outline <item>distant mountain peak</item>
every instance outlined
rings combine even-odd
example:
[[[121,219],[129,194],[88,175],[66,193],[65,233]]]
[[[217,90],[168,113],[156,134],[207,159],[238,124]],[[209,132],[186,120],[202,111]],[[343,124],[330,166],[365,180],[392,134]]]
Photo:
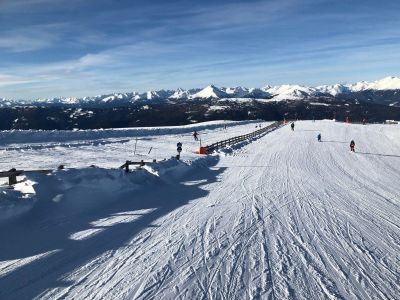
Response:
[[[358,82],[354,84],[352,84],[348,86],[351,91],[356,92],[367,90],[396,90],[400,89],[400,78],[392,76],[388,76],[380,80],[372,81],[374,82],[362,81]]]
[[[246,97],[249,93],[249,89],[244,87],[238,86],[236,87],[232,87],[224,88],[224,92],[229,95],[236,97]]]
[[[241,86],[231,87],[221,87],[211,84],[201,89],[197,88],[188,90],[180,88],[173,90],[163,90],[149,91],[142,93],[135,92],[125,93],[115,93],[90,97],[77,98],[73,97],[59,97],[48,99],[38,99],[31,101],[24,100],[16,101],[0,98],[0,107],[6,107],[20,105],[68,105],[72,106],[89,105],[123,105],[140,101],[146,102],[157,101],[173,101],[199,99],[221,99],[230,98],[261,99],[268,99],[277,101],[288,100],[300,100],[318,96],[331,96],[335,97],[372,90],[373,91],[400,90],[400,77],[389,76],[372,82],[362,81],[352,84],[343,84],[323,85],[315,87],[311,87],[293,84],[287,84],[275,86],[268,85],[261,88],[249,88]]]
[[[211,84],[192,96],[192,98],[199,98],[208,99],[215,98],[215,99],[227,97],[229,95],[226,93],[221,89]]]

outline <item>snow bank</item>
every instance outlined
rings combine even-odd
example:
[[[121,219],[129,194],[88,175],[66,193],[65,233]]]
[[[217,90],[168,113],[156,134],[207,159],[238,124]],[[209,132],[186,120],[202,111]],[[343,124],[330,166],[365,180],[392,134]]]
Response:
[[[16,185],[14,189],[8,188],[0,188],[0,221],[7,220],[27,212],[33,208],[37,202],[40,202],[42,211],[46,211],[46,206],[60,205],[60,208],[71,211],[80,210],[106,202],[111,202],[119,199],[121,194],[134,192],[145,187],[177,182],[193,169],[204,165],[216,160],[216,157],[203,157],[193,161],[185,162],[171,158],[171,159],[155,163],[148,164],[142,168],[133,169],[128,173],[121,169],[105,169],[95,167],[91,168],[59,170],[47,175],[36,173],[29,173],[23,182]]]
[[[19,216],[25,213],[31,209],[36,201],[35,193],[32,187],[33,182],[29,181],[25,181],[27,182],[16,184],[15,189],[7,188],[0,188],[0,222]]]
[[[85,209],[91,206],[106,202],[111,202],[117,198],[118,193],[136,190],[145,185],[154,182],[156,176],[144,170],[140,170],[128,173],[117,169],[87,168],[81,169],[60,170],[47,175],[36,173],[32,173],[28,175],[28,181],[33,183],[34,194],[29,195],[24,191],[20,191],[8,190],[5,195],[9,195],[0,209],[0,219],[7,219],[11,217],[16,216],[33,208],[35,204],[40,202],[41,206],[41,210],[45,211],[53,205],[59,205],[60,209],[73,211]]]

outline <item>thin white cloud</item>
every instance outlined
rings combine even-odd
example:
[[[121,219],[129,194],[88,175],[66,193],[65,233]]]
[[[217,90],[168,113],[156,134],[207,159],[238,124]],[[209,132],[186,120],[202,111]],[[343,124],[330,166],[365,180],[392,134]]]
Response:
[[[5,36],[0,37],[0,47],[11,52],[25,52],[32,51],[48,47],[52,44],[50,40],[46,38],[47,39],[40,39],[36,37],[32,37],[27,35],[14,35],[10,34]]]
[[[82,0],[0,0],[0,14],[20,13],[21,11],[26,12],[33,12],[43,10],[44,8],[51,9],[52,5],[64,5],[66,6],[74,4],[72,2],[80,3],[78,2]]]
[[[0,72],[0,86],[9,86],[25,84],[35,82],[35,79],[31,78],[27,78],[16,76],[5,74],[1,74]]]
[[[57,42],[61,40],[61,31],[69,25],[65,23],[56,23],[54,24],[46,24],[31,26],[29,28],[25,28],[25,27],[17,29],[3,31],[2,32],[0,28],[0,50],[2,49],[11,52],[28,52],[50,47],[57,43]]]

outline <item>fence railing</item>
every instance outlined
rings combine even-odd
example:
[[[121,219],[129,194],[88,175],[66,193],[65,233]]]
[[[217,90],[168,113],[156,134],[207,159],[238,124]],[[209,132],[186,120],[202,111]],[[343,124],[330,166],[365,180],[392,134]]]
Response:
[[[9,183],[10,186],[16,184],[17,182],[17,176],[20,176],[24,174],[35,173],[40,173],[47,174],[52,172],[54,170],[17,170],[13,168],[12,170],[0,172],[0,178],[8,177]]]
[[[276,129],[285,123],[278,121],[278,122],[274,122],[274,123],[262,128],[248,134],[243,135],[234,137],[221,141],[219,141],[210,145],[206,146],[204,150],[205,154],[208,154],[212,152],[221,148],[241,142],[247,139],[255,137],[267,132],[272,131]]]
[[[149,163],[150,163],[150,162],[146,162],[142,160],[139,162],[135,162],[127,160],[123,165],[118,168],[123,169],[125,169],[126,172],[129,172],[129,166],[132,165],[138,165],[140,167],[144,166]],[[156,163],[156,162],[155,158],[152,162],[155,163]]]
[[[26,174],[37,173],[48,174],[53,172],[55,170],[51,169],[27,170],[18,170],[14,168],[7,171],[0,171],[0,178],[4,178],[8,177],[8,183],[10,186],[14,185],[18,183],[17,178],[17,176],[28,175]],[[127,172],[129,172],[129,166],[132,165],[136,165],[140,167],[144,166],[150,162],[146,162],[142,160],[138,162],[128,161],[126,161],[123,165],[118,168],[123,169]],[[57,169],[60,170],[64,169],[64,165],[60,165]],[[155,163],[156,159],[151,162]],[[90,167],[94,167],[93,165]]]

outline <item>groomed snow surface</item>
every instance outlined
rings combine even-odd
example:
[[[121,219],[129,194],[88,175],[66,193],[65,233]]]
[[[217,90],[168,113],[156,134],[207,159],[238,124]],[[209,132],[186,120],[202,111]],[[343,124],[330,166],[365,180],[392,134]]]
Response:
[[[18,188],[21,192],[0,188],[0,211],[3,217],[0,224],[0,299],[345,299],[398,299],[400,294],[400,141],[399,125],[358,125],[338,123],[331,121],[296,121],[295,132],[285,126],[259,138],[243,143],[206,157],[191,156],[184,161],[167,160],[128,174],[116,169],[88,168],[58,171],[48,175],[31,174]],[[112,161],[123,152],[119,147],[114,154],[109,147],[115,144],[94,144],[70,147],[74,154],[88,155],[86,147],[91,147],[90,154],[97,147],[99,155],[106,153]],[[58,160],[60,153],[56,148],[38,147],[30,150],[32,157]],[[208,132],[215,138],[228,138],[230,128],[224,131],[216,127]],[[23,210],[19,214],[4,217],[5,211],[12,203]],[[159,149],[166,145],[165,140],[174,140],[176,133],[159,135]],[[254,124],[235,124],[236,131],[248,131]],[[351,138],[356,141],[356,153],[351,153],[348,148]],[[3,150],[2,157],[11,151],[16,156],[17,149]],[[323,135],[321,144],[315,139],[319,132]]]

